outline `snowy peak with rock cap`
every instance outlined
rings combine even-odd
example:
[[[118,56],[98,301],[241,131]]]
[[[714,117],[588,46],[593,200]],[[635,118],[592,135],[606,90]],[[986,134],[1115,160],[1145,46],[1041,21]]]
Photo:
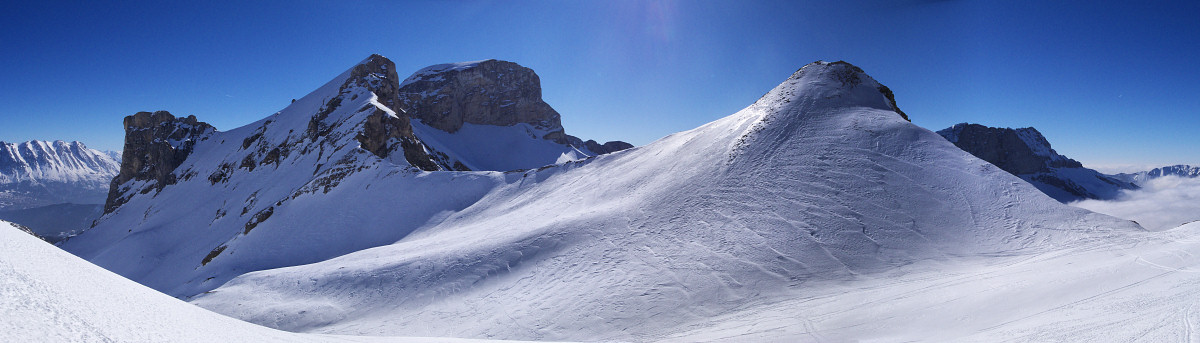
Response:
[[[938,131],[941,136],[965,151],[1029,182],[1048,195],[1062,202],[1067,202],[1086,199],[1113,199],[1123,190],[1138,189],[1137,185],[1117,177],[1106,175],[1085,167],[1080,163],[1057,153],[1041,133],[1031,127],[1018,129],[989,127],[977,124],[960,123],[948,128]]]
[[[87,148],[83,143],[77,141],[71,142],[58,141],[50,142],[36,140],[20,143],[10,143],[0,142],[0,184],[6,184],[24,182],[91,182],[99,180],[107,181],[117,170],[118,163],[112,159],[108,153]]]
[[[294,331],[375,335],[396,334],[548,340],[619,340],[652,341],[706,326],[704,320],[765,307],[806,294],[808,287],[873,277],[919,262],[947,261],[1030,254],[1141,229],[1134,223],[1063,205],[1012,175],[965,152],[934,133],[907,122],[887,89],[848,62],[819,62],[805,66],[746,109],[692,130],[673,134],[645,146],[534,170],[508,173],[439,172],[357,187],[359,197],[385,199],[413,185],[439,183],[435,175],[485,178],[485,190],[459,208],[424,221],[394,242],[315,263],[243,274],[193,299],[193,303],[220,313],[269,326]],[[353,219],[365,211],[308,198]],[[772,313],[804,313],[801,307],[771,308]],[[439,189],[454,190],[464,186],[457,182],[439,185]],[[430,200],[445,196],[444,191],[427,195]]]
[[[90,204],[103,203],[109,182],[119,169],[119,163],[111,157],[109,153],[87,148],[83,143],[58,141],[51,142],[37,140],[19,143],[10,143],[0,142],[0,209],[20,209],[62,203],[73,203]]]
[[[126,157],[121,176],[114,180],[110,204],[94,227],[62,243],[64,249],[115,272],[169,294],[179,296],[192,295],[215,287],[229,278],[245,272],[313,262],[397,240],[436,213],[453,209],[477,191],[464,180],[465,190],[438,190],[437,182],[409,187],[388,187],[389,180],[415,178],[424,170],[438,170],[431,156],[435,152],[415,137],[407,117],[394,110],[398,81],[393,63],[375,54],[280,111],[248,125],[221,132],[191,117],[179,118],[165,112],[136,114],[127,118]],[[385,196],[365,198],[361,193],[371,188],[393,190]],[[457,179],[452,174],[427,179]],[[431,193],[443,194],[433,199],[424,198]]]
[[[543,100],[539,77],[533,70],[512,62],[491,59],[479,61],[439,64],[421,69],[400,83],[401,106],[406,114],[413,119],[413,126],[420,139],[440,152],[434,156],[444,168],[458,170],[481,170],[504,171],[536,168],[562,161],[566,158],[574,160],[633,147],[627,143],[618,141],[588,144],[580,139],[566,134],[559,113]]]

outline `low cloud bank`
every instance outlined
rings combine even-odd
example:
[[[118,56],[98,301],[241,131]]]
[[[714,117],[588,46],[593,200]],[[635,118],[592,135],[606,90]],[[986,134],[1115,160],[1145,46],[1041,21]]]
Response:
[[[1148,230],[1157,231],[1170,229],[1188,222],[1200,220],[1200,178],[1183,178],[1172,176],[1153,179],[1142,184],[1142,190],[1124,191],[1115,200],[1086,200],[1074,202],[1070,205],[1117,217],[1136,221]]]

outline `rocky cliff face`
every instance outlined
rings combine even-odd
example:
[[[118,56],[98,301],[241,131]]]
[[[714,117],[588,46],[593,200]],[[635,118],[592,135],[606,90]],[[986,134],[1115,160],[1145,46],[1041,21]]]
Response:
[[[376,109],[367,117],[362,131],[357,134],[356,138],[364,149],[381,158],[388,158],[392,151],[402,151],[404,159],[414,166],[427,171],[440,169],[413,133],[409,117],[401,114],[399,92],[399,80],[394,63],[381,55],[373,54],[350,71],[349,77],[339,90],[339,96],[329,101],[318,115],[310,121],[310,131],[315,127],[319,128],[330,112],[337,108],[344,99],[343,94],[353,87],[362,87],[375,94],[379,103],[392,110],[390,113],[383,109]]]
[[[1115,197],[1120,190],[1139,188],[1132,183],[1085,168],[1081,163],[1057,153],[1043,135],[1034,128],[1022,128],[1018,129],[989,127],[977,124],[962,123],[937,132],[961,149],[1006,171],[1027,180],[1052,197],[1063,202],[1085,199],[1106,199]]]
[[[559,113],[542,100],[539,76],[532,70],[512,62],[491,59],[481,61],[433,65],[416,72],[402,83],[399,92],[404,110],[411,116],[434,128],[451,133],[457,132],[465,123],[501,126],[509,126],[520,123],[530,124],[539,129],[549,131],[543,138],[553,140],[562,144],[568,144],[561,123]]]
[[[153,181],[148,187],[159,189],[176,182],[174,171],[188,156],[196,143],[215,131],[214,127],[206,123],[198,121],[195,116],[191,116],[178,118],[166,111],[140,112],[125,118],[123,122],[126,134],[120,171],[111,181],[108,198],[105,203],[105,213],[111,212],[128,200],[127,190],[119,187],[130,180]]]
[[[988,127],[983,125],[962,123],[937,132],[960,148],[1015,175],[1045,172],[1057,167],[1076,168],[1083,167],[1080,163],[1060,155],[1051,148],[1049,143],[1039,132],[1032,128],[1013,129]]]
[[[596,141],[589,144],[578,138],[567,134],[561,124],[560,114],[543,101],[539,77],[533,70],[511,62],[495,60],[478,61],[434,65],[421,69],[400,84],[398,96],[402,108],[407,115],[420,121],[423,128],[432,129],[418,132],[421,140],[438,148],[437,163],[446,169],[467,170],[505,170],[535,168],[567,159],[607,153],[631,147],[628,143],[617,141],[600,144]]]

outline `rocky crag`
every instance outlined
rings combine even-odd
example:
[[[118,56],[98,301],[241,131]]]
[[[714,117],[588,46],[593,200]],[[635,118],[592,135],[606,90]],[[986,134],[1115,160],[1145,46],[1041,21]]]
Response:
[[[614,152],[632,147],[629,143],[614,141],[601,144],[594,141],[589,143],[565,133],[559,113],[543,100],[539,77],[533,70],[512,62],[491,59],[480,61],[440,64],[424,68],[411,75],[400,84],[399,94],[401,107],[407,115],[434,129],[451,134],[457,133],[467,125],[503,127],[528,126],[520,130],[534,138],[551,141],[565,147],[578,149],[582,155],[594,155]],[[530,151],[512,151],[519,155],[548,155],[548,161],[554,162],[563,152],[552,153],[515,144],[509,144],[515,150],[526,148]],[[459,156],[452,156],[451,160],[471,159],[468,152],[460,152]],[[486,169],[492,169],[488,163],[475,161],[477,166]],[[527,165],[522,168],[533,168],[541,165]],[[463,150],[449,148],[445,150]]]
[[[1139,188],[1135,184],[1086,168],[1079,162],[1057,153],[1041,133],[1032,127],[1018,129],[989,127],[977,124],[962,123],[936,132],[961,149],[1031,183],[1044,193],[1062,202],[1067,202],[1085,199],[1112,199],[1122,190]]]

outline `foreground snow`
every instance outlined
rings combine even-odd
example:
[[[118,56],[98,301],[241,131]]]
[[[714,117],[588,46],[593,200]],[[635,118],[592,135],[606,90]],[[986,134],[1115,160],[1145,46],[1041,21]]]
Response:
[[[128,280],[60,250],[21,231],[8,222],[0,221],[0,341],[9,342],[448,342],[480,342],[476,340],[445,338],[412,338],[364,337],[298,334],[262,327],[220,315],[170,297]]]
[[[812,285],[776,302],[751,306],[744,310],[692,324],[692,331],[677,334],[664,341],[675,342],[714,341],[982,341],[1063,341],[1088,342],[1139,341],[1153,342],[1196,341],[1200,336],[1194,329],[1200,321],[1200,239],[1200,224],[1191,224],[1168,232],[1139,233],[1118,239],[1084,242],[1044,253],[1020,256],[996,256],[952,262],[925,261],[877,276],[864,276],[851,281]]]

